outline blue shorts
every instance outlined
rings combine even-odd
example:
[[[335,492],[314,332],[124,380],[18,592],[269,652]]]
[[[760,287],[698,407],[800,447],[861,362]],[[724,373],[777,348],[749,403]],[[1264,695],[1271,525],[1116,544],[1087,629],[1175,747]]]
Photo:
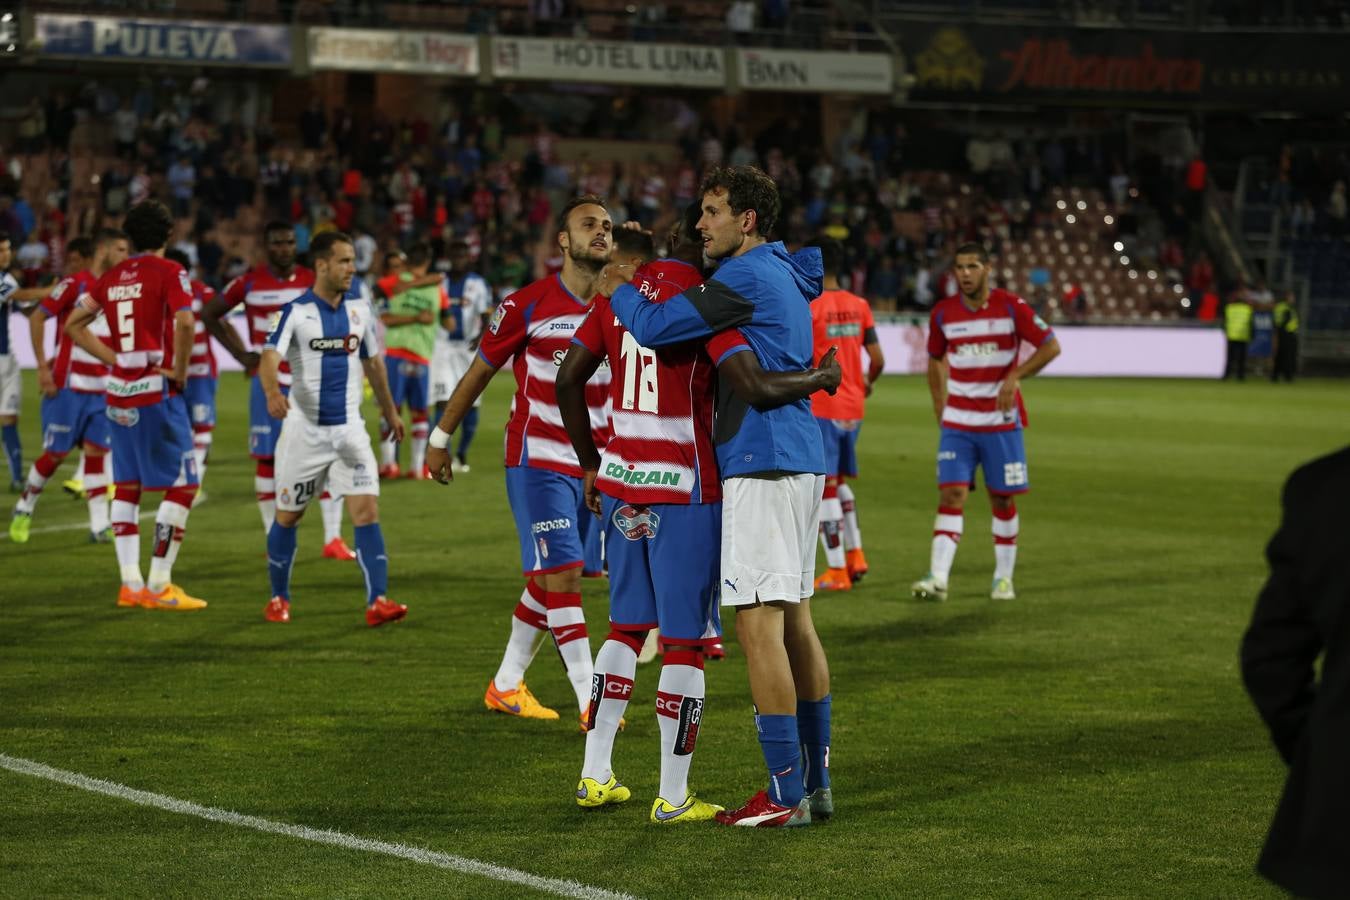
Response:
[[[840,475],[856,477],[858,473],[856,447],[862,420],[837,420],[817,417],[816,421],[821,432],[825,459],[825,475],[830,476]]]
[[[183,392],[194,431],[208,431],[214,429],[216,422],[216,397],[217,379],[206,377],[188,378]]]
[[[117,484],[137,483],[145,490],[159,490],[199,484],[193,449],[192,431],[186,403],[181,395],[174,395],[152,405],[134,408],[107,407],[106,415],[112,435],[113,481]]]
[[[610,568],[610,620],[615,628],[632,631],[658,628],[665,643],[699,646],[720,640],[719,586],[722,504],[659,504],[644,508],[607,496],[602,496],[602,517]]]
[[[430,376],[430,366],[391,356],[386,356],[385,362],[390,391],[396,406],[400,408],[406,404],[410,410],[425,411],[428,407]]]
[[[506,468],[507,495],[519,536],[522,570],[525,575],[549,574],[582,566],[585,559],[585,544],[590,532],[598,527],[594,516],[584,505],[582,479],[546,469],[523,466]]]
[[[273,418],[268,411],[266,397],[261,384],[261,379],[255,376],[251,381],[249,409],[250,419],[250,455],[256,459],[266,459],[275,457],[275,449],[280,435],[282,420]],[[283,393],[289,393],[289,387],[283,387]]]
[[[974,486],[977,465],[983,470],[987,489],[995,494],[1017,494],[1026,492],[1030,487],[1022,429],[994,432],[976,432],[953,429],[942,427],[937,462],[937,478],[939,487],[954,485]]]
[[[39,407],[43,428],[43,450],[59,454],[67,454],[84,442],[108,450],[111,441],[109,423],[104,413],[106,406],[105,395],[77,392],[69,388],[61,388],[55,397],[43,398]]]

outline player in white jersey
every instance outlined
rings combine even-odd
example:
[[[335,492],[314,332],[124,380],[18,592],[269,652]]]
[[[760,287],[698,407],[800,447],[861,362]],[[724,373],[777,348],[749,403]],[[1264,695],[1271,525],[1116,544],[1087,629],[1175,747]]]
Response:
[[[378,518],[379,485],[376,462],[360,411],[363,369],[384,415],[398,432],[402,431],[379,352],[375,312],[367,301],[347,296],[355,270],[355,252],[350,236],[334,231],[319,234],[310,245],[316,271],[313,287],[281,308],[265,341],[258,371],[270,416],[286,421],[276,447],[277,514],[268,534],[268,561],[274,595],[263,612],[268,621],[290,621],[290,573],[296,550],[296,527],[310,501],[317,498],[331,482],[332,494],[345,497],[354,526],[357,560],[364,574],[367,588],[366,622],[372,627],[403,618],[408,608],[386,599],[387,558]],[[278,375],[284,359],[293,375],[290,394],[283,393]]]
[[[455,239],[449,246],[450,271],[445,280],[445,287],[452,306],[443,314],[431,368],[431,400],[435,407],[438,422],[455,387],[470,367],[494,306],[491,289],[481,275],[470,271],[470,255],[468,243],[462,239]],[[481,404],[481,396],[476,399],[461,423],[458,445],[452,459],[452,472],[468,473],[467,451],[476,432]]]
[[[21,403],[22,382],[17,357],[13,350],[10,329],[10,314],[15,308],[15,295],[20,286],[8,271],[13,257],[11,239],[7,233],[0,232],[0,433],[9,470],[11,491],[16,492],[23,490],[22,451],[18,428],[18,419]]]

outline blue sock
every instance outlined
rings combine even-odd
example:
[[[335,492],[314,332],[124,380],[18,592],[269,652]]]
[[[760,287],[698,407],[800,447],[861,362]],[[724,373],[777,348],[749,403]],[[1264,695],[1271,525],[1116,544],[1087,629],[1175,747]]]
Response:
[[[457,456],[461,461],[465,460],[468,448],[476,432],[479,418],[479,409],[471,407],[460,423],[460,438],[458,443]]]
[[[285,527],[274,521],[269,531],[267,541],[268,565],[272,588],[272,594],[289,602],[289,591],[290,577],[297,547],[297,530],[295,526]]]
[[[387,591],[387,579],[388,563],[381,528],[377,522],[366,525],[356,526],[354,530],[357,560],[365,576],[368,595],[368,606],[374,604],[377,598],[384,596]]]
[[[770,777],[769,798],[781,806],[797,806],[804,797],[804,788],[800,755],[801,751],[796,717],[789,715],[767,715],[757,714],[755,718],[759,739]]]
[[[0,438],[2,438],[5,453],[9,468],[11,482],[22,480],[24,476],[22,461],[22,453],[19,430],[16,424],[8,424],[0,428]]]
[[[831,696],[827,695],[823,699],[816,701],[799,700],[797,706],[797,718],[803,756],[805,791],[810,793],[819,788],[830,788],[829,768],[828,767],[831,719]]]

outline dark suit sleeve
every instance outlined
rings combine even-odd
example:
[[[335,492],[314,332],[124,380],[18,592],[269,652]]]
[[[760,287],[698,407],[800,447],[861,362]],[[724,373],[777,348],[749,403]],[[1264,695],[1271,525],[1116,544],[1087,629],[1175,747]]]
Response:
[[[1308,540],[1307,504],[1311,502],[1318,487],[1299,473],[1291,477],[1284,490],[1282,523],[1266,549],[1271,573],[1259,596],[1253,617],[1241,647],[1241,667],[1246,689],[1270,731],[1274,745],[1288,764],[1306,725],[1315,696],[1315,662],[1325,643],[1314,616],[1312,597],[1304,577],[1310,563],[1303,557],[1314,544]]]

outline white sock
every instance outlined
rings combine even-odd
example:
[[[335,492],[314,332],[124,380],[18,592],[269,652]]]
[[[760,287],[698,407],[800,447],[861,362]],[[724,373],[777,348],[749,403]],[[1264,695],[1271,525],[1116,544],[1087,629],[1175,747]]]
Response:
[[[672,650],[666,654],[658,686],[656,709],[661,738],[660,797],[675,805],[681,804],[688,798],[688,774],[701,722],[705,696],[704,670],[693,662],[700,661],[696,651]]]
[[[35,463],[30,468],[26,485],[15,505],[15,512],[31,515],[35,508],[37,501],[49,478],[40,474]]]
[[[425,465],[425,461],[430,429],[427,419],[414,420],[412,425],[410,456],[410,467],[412,472],[420,474]]]
[[[71,479],[78,481],[83,481],[85,474],[85,455],[82,450],[76,469]]]
[[[106,473],[101,473],[97,475],[91,475],[86,478],[84,485],[87,497],[87,506],[91,533],[100,534],[106,530],[110,525],[107,487],[108,477]]]
[[[963,531],[963,515],[960,509],[939,508],[935,522],[930,564],[930,572],[943,585],[947,585],[959,541]]]
[[[166,497],[161,503],[156,517],[155,548],[150,567],[147,588],[151,591],[157,593],[163,590],[171,581],[172,567],[181,546],[185,527],[189,513],[189,507],[170,500]]]
[[[116,555],[119,565],[122,583],[133,590],[140,590],[146,586],[140,567],[139,504],[115,499],[112,504],[112,520],[115,534],[114,541]]]
[[[524,677],[524,673],[529,666],[548,631],[543,591],[530,583],[523,592],[513,615],[511,634],[498,670],[493,680],[496,688],[503,692],[515,690]],[[538,592],[538,599],[531,594],[532,589]]]
[[[843,543],[846,550],[858,549],[862,548],[862,542],[855,502],[855,495],[847,484],[838,485],[838,498],[841,504],[843,516]]]
[[[585,711],[589,707],[593,668],[592,658],[580,593],[548,592],[546,596],[547,618],[548,625],[566,669],[567,676],[575,691],[579,710]]]
[[[330,496],[326,492],[319,498],[324,534],[324,545],[335,539],[341,538],[343,498]]]
[[[255,473],[255,492],[261,517],[265,536],[270,533],[272,525],[275,519],[276,506],[275,499],[275,478],[271,475],[259,475]]]
[[[820,510],[820,541],[825,553],[828,568],[843,569],[846,565],[844,548],[841,537],[843,512],[839,498],[822,499]]]
[[[381,419],[380,444],[381,462],[384,467],[396,464],[397,460],[397,443],[388,435],[392,434],[391,427],[385,420]]]
[[[992,523],[992,530],[994,538],[995,564],[994,579],[1012,579],[1015,566],[1017,550],[1016,542],[1019,529],[1019,517],[1014,510],[1010,518],[1004,519],[994,516]]]
[[[605,783],[612,777],[612,748],[623,716],[633,691],[637,654],[633,647],[621,640],[611,637],[605,641],[597,655],[589,699],[589,713],[590,729],[586,735],[584,763],[581,775]]]
[[[194,457],[197,470],[199,488],[204,482],[209,452],[212,441],[212,432],[194,432]]]

